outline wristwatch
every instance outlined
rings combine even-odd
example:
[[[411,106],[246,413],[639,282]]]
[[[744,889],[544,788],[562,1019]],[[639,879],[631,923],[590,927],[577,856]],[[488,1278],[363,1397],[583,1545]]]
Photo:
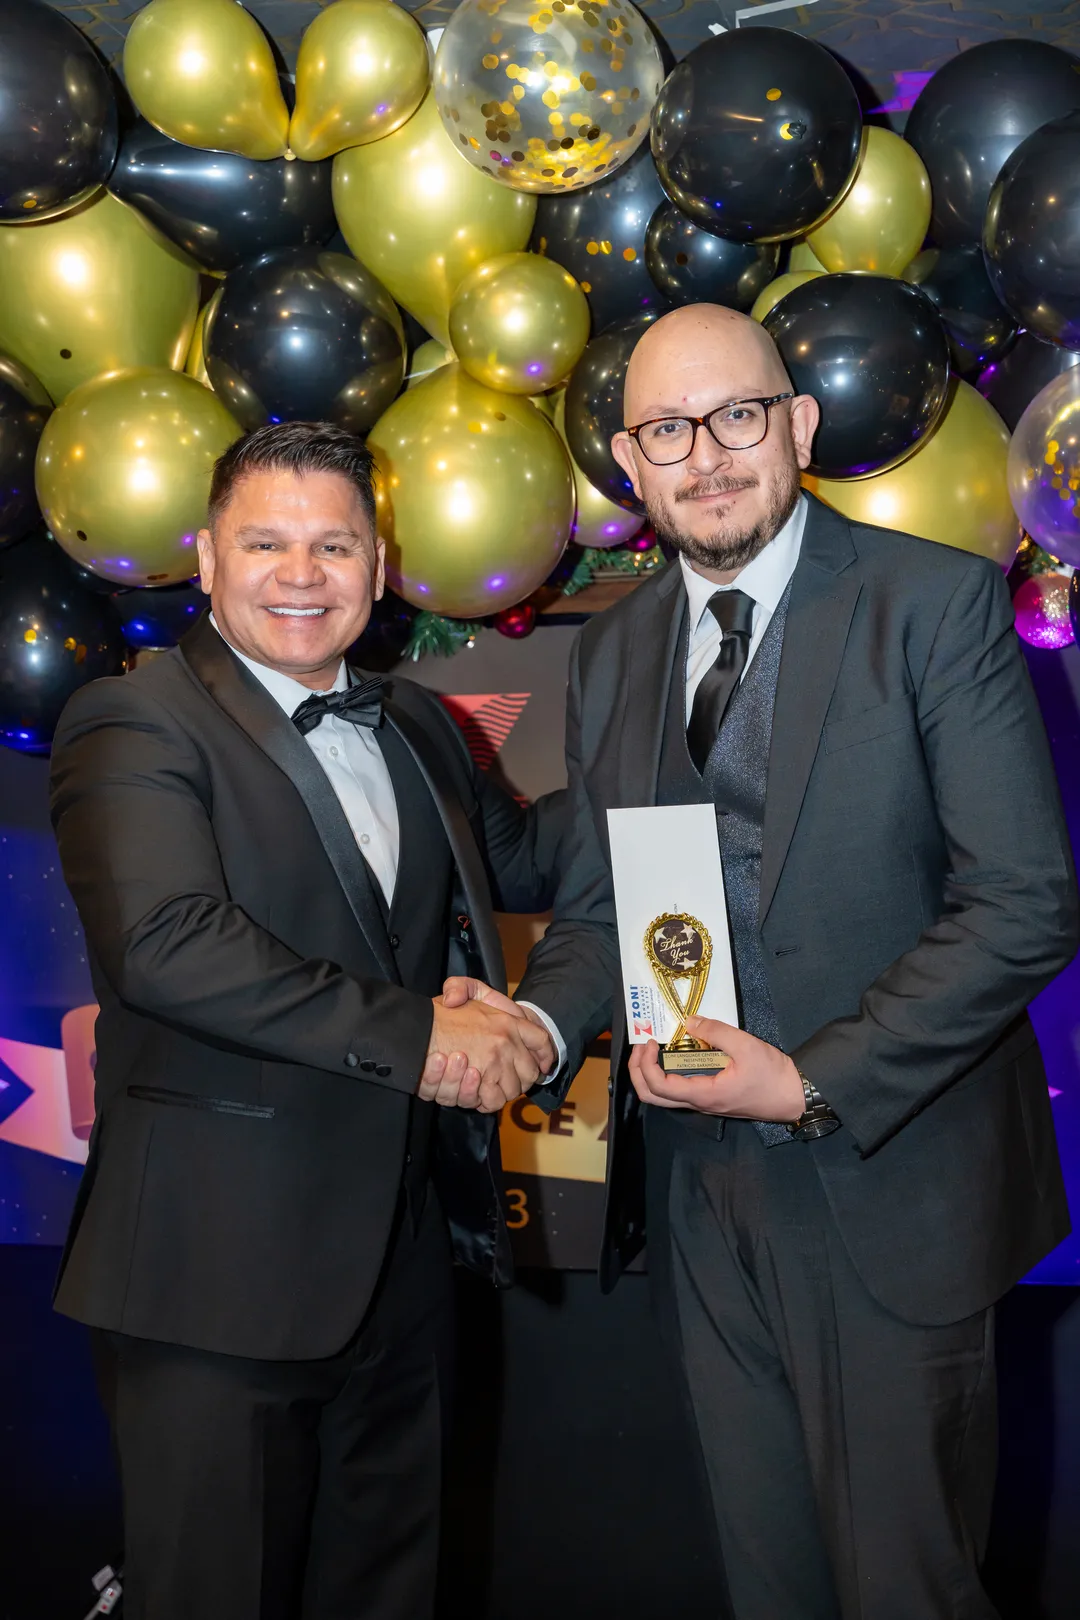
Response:
[[[840,1127],[840,1120],[811,1081],[801,1070],[797,1070],[804,1089],[805,1109],[802,1115],[787,1127],[793,1139],[799,1141],[811,1141],[830,1134]]]

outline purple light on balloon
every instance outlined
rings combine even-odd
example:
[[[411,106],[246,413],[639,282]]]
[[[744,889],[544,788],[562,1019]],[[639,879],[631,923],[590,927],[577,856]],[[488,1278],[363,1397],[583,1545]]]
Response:
[[[1019,587],[1013,599],[1016,630],[1024,641],[1034,647],[1055,650],[1073,644],[1075,636],[1069,613],[1069,578],[1064,574],[1048,573],[1029,578]]]
[[[389,104],[382,103],[378,105],[375,110],[377,115],[384,115],[389,109]]]
[[[602,533],[606,536],[611,537],[615,537],[619,535],[621,526],[617,521],[611,521],[602,526]]]
[[[543,368],[541,362],[531,362],[526,367],[527,374],[531,376],[536,376],[541,374]]]
[[[487,589],[494,591],[499,590],[505,586],[506,582],[505,576],[497,575],[487,581]]]

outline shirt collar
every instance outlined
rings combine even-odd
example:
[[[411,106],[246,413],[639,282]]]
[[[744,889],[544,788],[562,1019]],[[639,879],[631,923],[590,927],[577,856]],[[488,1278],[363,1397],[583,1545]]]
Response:
[[[314,695],[311,689],[287,675],[251,659],[237,650],[224,636],[211,613],[208,618],[210,623],[240,661],[255,677],[290,718],[304,701]],[[337,692],[345,690],[349,683],[347,667],[342,659],[334,682],[328,691]]]
[[[800,495],[790,517],[778,533],[728,586],[719,586],[698,573],[683,554],[679,559],[689,606],[691,639],[696,634],[712,597],[718,590],[739,589],[749,595],[771,615],[781,600],[796,566],[800,552],[808,507],[804,496]]]

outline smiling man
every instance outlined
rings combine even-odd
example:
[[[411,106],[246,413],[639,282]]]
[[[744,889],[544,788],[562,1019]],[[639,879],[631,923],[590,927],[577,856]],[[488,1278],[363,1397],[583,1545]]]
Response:
[[[994,1481],[993,1303],[1069,1229],[1045,1078],[1026,1005],[1077,950],[1077,890],[1054,775],[999,568],[978,556],[848,521],[798,489],[818,420],[818,403],[794,392],[773,343],[756,323],[727,309],[690,305],[654,322],[633,352],[614,452],[679,560],[584,629],[572,662],[567,731],[572,830],[553,921],[518,990],[562,1034],[569,1060],[539,1104],[557,1107],[589,1041],[613,1021],[613,1085],[603,1283],[607,1288],[645,1242],[655,1303],[695,1420],[736,1620],[986,1620],[994,1613],[978,1579]],[[715,806],[737,980],[741,1029],[691,1020],[690,1029],[733,1060],[716,1078],[665,1076],[654,1044],[627,1049],[607,840],[608,808],[687,803]]]
[[[98,1001],[96,1123],[58,1287],[57,1308],[94,1328],[120,1458],[126,1527],[125,1612],[136,1620],[430,1620],[434,1598],[451,1252],[493,1279],[508,1270],[493,1110],[537,1080],[553,1061],[548,1035],[522,1019],[477,1004],[452,1011],[437,999],[447,969],[503,975],[491,906],[531,912],[550,904],[562,795],[525,812],[475,770],[458,729],[435,698],[408,681],[367,676],[344,662],[383,589],[383,547],[375,532],[371,457],[356,437],[322,423],[267,427],[237,442],[218,462],[198,551],[212,610],[177,647],[128,677],[89,685],[67,707],[53,750],[53,814],[64,871],[85,928]],[[453,1096],[471,1109],[433,1109]]]

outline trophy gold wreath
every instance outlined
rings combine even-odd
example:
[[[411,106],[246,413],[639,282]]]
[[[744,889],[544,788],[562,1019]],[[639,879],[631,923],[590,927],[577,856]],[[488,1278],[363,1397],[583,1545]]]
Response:
[[[661,994],[679,1022],[673,1035],[664,1048],[661,1059],[665,1071],[705,1075],[718,1072],[730,1062],[726,1054],[712,1050],[686,1031],[686,1021],[696,1015],[706,988],[712,956],[712,941],[709,932],[699,920],[687,914],[666,913],[652,920],[645,934],[644,948]],[[684,998],[676,986],[681,981],[689,981]]]

